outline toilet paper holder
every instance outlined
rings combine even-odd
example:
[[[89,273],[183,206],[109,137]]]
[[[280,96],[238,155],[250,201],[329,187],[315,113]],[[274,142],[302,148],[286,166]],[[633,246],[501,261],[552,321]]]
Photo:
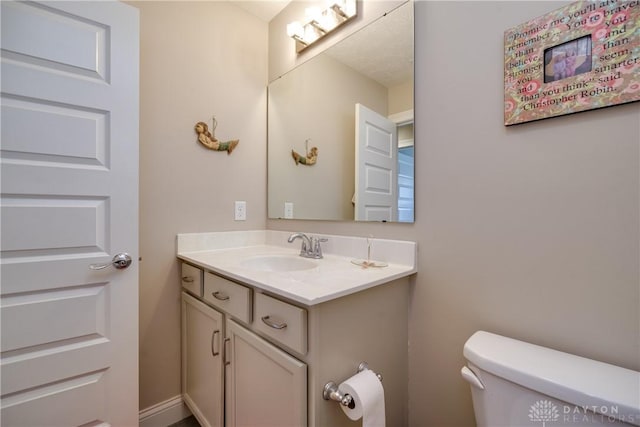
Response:
[[[333,400],[339,402],[343,405],[351,409],[355,409],[355,403],[351,395],[344,393],[340,391],[338,386],[334,381],[329,381],[324,385],[323,392],[323,400]],[[361,362],[358,367],[357,374],[365,370],[369,370],[368,362]],[[382,376],[376,373],[376,375],[382,383]]]

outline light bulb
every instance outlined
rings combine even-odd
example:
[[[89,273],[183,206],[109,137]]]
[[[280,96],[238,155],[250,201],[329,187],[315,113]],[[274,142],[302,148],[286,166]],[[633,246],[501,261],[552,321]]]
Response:
[[[304,36],[304,29],[303,25],[299,22],[295,21],[287,25],[287,34],[288,36],[293,38],[302,39]]]
[[[341,7],[344,13],[350,18],[356,15],[356,0],[344,0],[344,5],[342,6]]]
[[[310,20],[314,20],[318,21],[321,19],[322,15],[322,10],[318,7],[310,7],[305,9],[305,16]]]

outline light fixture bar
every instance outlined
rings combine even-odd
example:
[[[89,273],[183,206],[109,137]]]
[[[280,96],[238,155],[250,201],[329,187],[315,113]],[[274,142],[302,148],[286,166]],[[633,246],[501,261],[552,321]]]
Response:
[[[296,42],[297,43],[301,44],[305,46],[309,45],[304,41],[304,39],[303,38],[297,35],[292,35],[294,36],[291,36]]]
[[[323,28],[316,20],[312,20],[307,24],[313,26],[316,31],[320,32],[322,36],[326,35],[328,31]]]
[[[321,12],[317,9],[312,11],[310,20],[304,24],[297,22],[290,23],[287,27],[287,34],[296,41],[296,52],[299,53],[357,16],[357,5],[356,0],[338,0]]]
[[[348,19],[348,17],[347,15],[338,4],[333,4],[333,5],[329,7],[337,14],[346,19]]]

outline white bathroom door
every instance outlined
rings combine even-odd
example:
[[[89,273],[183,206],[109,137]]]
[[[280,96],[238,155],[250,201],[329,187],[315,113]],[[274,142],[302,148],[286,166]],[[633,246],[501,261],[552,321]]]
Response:
[[[397,155],[398,151],[397,142],[397,128],[395,123],[372,110],[360,104],[356,104],[356,146],[355,161],[356,175],[355,220],[376,221],[397,221],[398,202],[397,191],[397,170],[398,166]]]
[[[101,425],[128,426],[138,425],[138,104],[139,21],[137,9],[116,1],[58,2],[45,3],[1,1],[1,281],[0,296],[1,334],[1,421],[6,426],[56,426]],[[128,252],[133,260],[129,268],[90,270],[90,264],[107,263],[119,252]]]

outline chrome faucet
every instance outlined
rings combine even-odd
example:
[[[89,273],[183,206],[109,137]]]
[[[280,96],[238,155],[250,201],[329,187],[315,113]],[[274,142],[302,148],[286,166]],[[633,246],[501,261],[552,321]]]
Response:
[[[288,241],[290,243],[292,243],[295,239],[300,238],[302,239],[302,243],[301,247],[300,256],[307,256],[304,254],[307,254],[310,249],[312,244],[310,238],[303,233],[294,233],[289,236]]]
[[[299,237],[302,241],[300,253],[300,256],[308,258],[320,259],[323,258],[322,251],[321,243],[329,240],[325,238],[321,238],[313,237],[309,238],[306,234],[302,233],[294,233],[289,236],[288,241],[290,244]]]

